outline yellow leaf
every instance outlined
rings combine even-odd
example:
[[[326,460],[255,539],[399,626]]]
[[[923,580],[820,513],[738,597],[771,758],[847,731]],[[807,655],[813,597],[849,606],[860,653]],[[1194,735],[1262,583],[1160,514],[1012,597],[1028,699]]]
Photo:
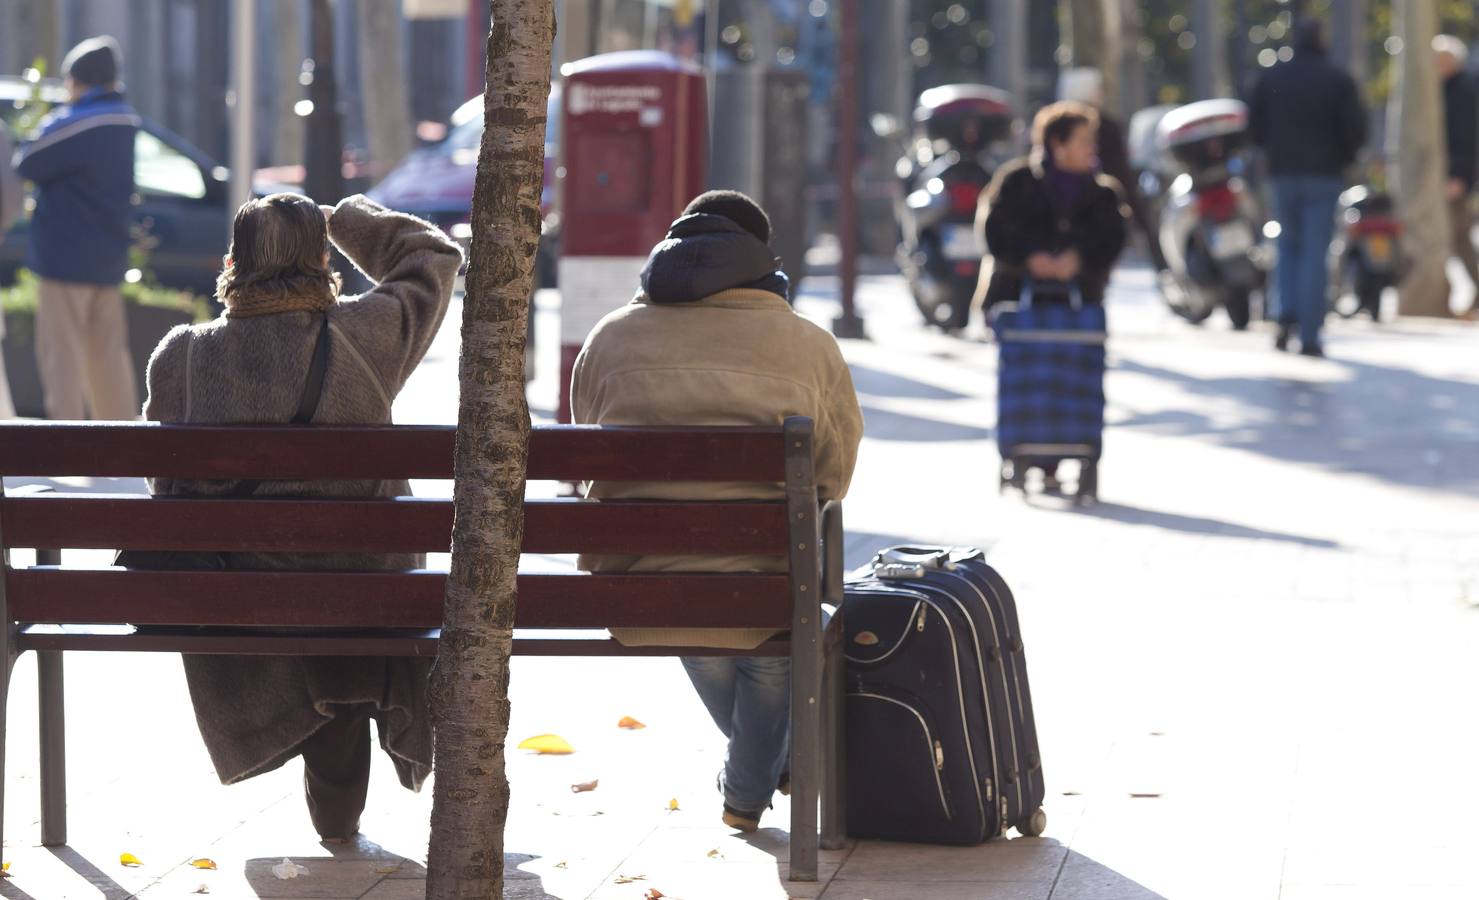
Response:
[[[122,853],[120,856],[120,863],[125,866],[130,867],[137,867],[142,865],[141,860],[131,853]]]
[[[0,863],[0,878],[11,878],[9,871],[11,863],[7,862]]]
[[[401,866],[382,866],[374,868],[375,874],[394,874],[401,871]]]
[[[545,734],[529,738],[518,745],[518,749],[525,750],[531,750],[541,754],[550,754],[559,755],[570,754],[574,752],[573,746],[560,736],[552,734]]]
[[[669,800],[668,809],[670,811],[677,811],[680,809],[679,802],[677,798],[673,798]]]
[[[711,859],[717,859],[724,858],[724,855],[718,848],[712,849],[707,853],[707,857]]]
[[[634,718],[629,716],[623,716],[618,723],[618,727],[623,729],[634,730],[642,729],[648,726]]]
[[[218,869],[217,864],[212,860],[208,858],[198,858],[191,861],[190,865],[195,868],[199,869],[212,870]]]
[[[554,865],[554,868],[559,869],[568,869],[568,861],[560,861]]]
[[[645,875],[640,875],[630,876],[619,874],[615,879],[615,883],[620,884],[626,884],[641,880],[645,880]]]
[[[590,781],[574,784],[570,787],[573,793],[577,793],[588,792],[596,790],[599,784],[599,780],[595,779]]]

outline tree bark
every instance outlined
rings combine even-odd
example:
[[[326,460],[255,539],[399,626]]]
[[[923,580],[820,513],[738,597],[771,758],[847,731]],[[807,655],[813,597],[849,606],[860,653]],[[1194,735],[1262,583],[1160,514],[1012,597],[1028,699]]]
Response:
[[[313,108],[306,123],[305,174],[304,191],[320,203],[336,203],[344,193],[343,166],[343,134],[335,68],[335,37],[333,8],[330,0],[311,0],[310,32],[313,67],[309,95]]]
[[[364,107],[373,181],[378,181],[412,150],[412,126],[406,86],[408,82],[401,30],[400,0],[362,0],[356,19],[358,28],[361,79],[363,83]]]
[[[304,33],[301,0],[276,0],[274,15],[275,36],[273,41],[277,56],[274,76],[276,80],[276,109],[272,161],[273,165],[294,165],[303,160],[305,134],[304,120],[294,107],[305,95],[300,81],[305,57]]]
[[[1063,0],[1066,6],[1072,66],[1098,69],[1101,74],[1103,87],[1101,105],[1114,112],[1119,97],[1120,11],[1117,0]]]
[[[1444,187],[1448,166],[1439,82],[1430,45],[1436,30],[1435,11],[1429,0],[1395,0],[1393,11],[1395,32],[1404,44],[1396,67],[1395,102],[1389,105],[1389,136],[1396,146],[1389,156],[1397,161],[1389,177],[1404,227],[1404,250],[1411,267],[1399,288],[1399,312],[1403,315],[1445,317],[1450,315],[1450,286],[1445,271],[1451,241]]]
[[[455,464],[453,549],[439,654],[431,679],[431,705],[437,744],[427,897],[431,900],[486,900],[503,896],[503,834],[509,798],[504,756],[509,714],[508,688],[519,557],[522,540],[529,416],[524,390],[524,348],[534,260],[539,237],[544,144],[554,25],[552,0],[493,0],[486,66],[485,122],[472,205],[473,236],[464,305],[459,376],[461,390]]]

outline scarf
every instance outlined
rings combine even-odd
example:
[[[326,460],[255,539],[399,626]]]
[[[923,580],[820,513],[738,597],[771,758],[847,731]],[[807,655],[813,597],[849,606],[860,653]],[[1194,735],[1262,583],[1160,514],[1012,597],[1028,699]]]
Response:
[[[654,247],[641,273],[641,290],[653,303],[677,303],[694,302],[725,290],[744,288],[764,290],[786,298],[789,294],[789,282],[768,245],[730,219],[712,214],[697,213],[680,218],[673,223],[664,240]]]
[[[229,318],[240,318],[291,312],[324,312],[336,302],[338,291],[338,275],[327,281],[321,277],[307,276],[236,285],[228,292],[218,290],[218,295],[225,307],[224,315]]]

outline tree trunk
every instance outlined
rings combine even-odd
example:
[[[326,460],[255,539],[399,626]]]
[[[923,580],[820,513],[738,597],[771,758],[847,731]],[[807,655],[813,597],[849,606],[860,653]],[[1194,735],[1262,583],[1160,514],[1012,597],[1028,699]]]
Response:
[[[365,100],[364,107],[372,171],[372,181],[377,181],[409,154],[412,148],[412,128],[406,85],[408,81],[401,33],[400,0],[363,0],[357,18],[361,75]]]
[[[309,96],[313,106],[306,125],[305,174],[304,191],[320,203],[336,203],[343,195],[343,136],[335,67],[335,36],[332,0],[311,0],[310,28],[311,32],[312,74]]]
[[[1063,0],[1067,9],[1068,33],[1068,45],[1071,51],[1071,65],[1097,69],[1101,74],[1103,87],[1101,105],[1112,112],[1117,104],[1119,75],[1120,10],[1117,0]]]
[[[0,20],[0,24],[8,33],[10,72],[18,73],[30,67],[39,59],[45,62],[45,75],[56,76],[60,73],[58,6],[57,0],[25,0],[10,8]]]
[[[303,117],[298,114],[296,104],[303,99],[304,92],[300,81],[305,57],[304,33],[301,0],[276,0],[274,15],[274,43],[277,56],[274,75],[276,82],[276,110],[272,159],[273,165],[295,165],[304,159],[305,130]]]
[[[509,711],[507,692],[521,542],[529,424],[523,372],[526,325],[539,232],[546,112],[554,28],[552,0],[493,0],[486,66],[485,121],[472,206],[473,235],[464,306],[459,377],[461,390],[455,464],[453,548],[439,656],[431,678],[431,705],[437,744],[427,898],[431,900],[486,900],[503,896],[503,835],[509,796],[503,761]]]
[[[1396,145],[1389,157],[1397,161],[1389,176],[1404,227],[1404,249],[1411,267],[1399,288],[1399,312],[1403,315],[1449,317],[1450,286],[1445,271],[1451,241],[1444,184],[1448,167],[1439,83],[1430,43],[1436,32],[1435,12],[1429,0],[1395,0],[1393,11],[1395,32],[1404,45],[1396,66],[1395,102],[1390,105],[1388,135]]]
[[[1216,0],[1192,0],[1191,27],[1196,43],[1191,51],[1194,100],[1225,97],[1233,93],[1227,60],[1226,33],[1228,25],[1224,20],[1222,4]]]

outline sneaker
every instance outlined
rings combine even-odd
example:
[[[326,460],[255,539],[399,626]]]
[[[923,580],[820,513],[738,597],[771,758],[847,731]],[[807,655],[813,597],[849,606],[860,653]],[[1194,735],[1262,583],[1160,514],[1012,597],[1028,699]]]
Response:
[[[1294,326],[1290,324],[1280,324],[1277,333],[1275,341],[1275,349],[1282,352],[1288,350],[1288,346],[1293,334]]]
[[[1302,346],[1299,352],[1300,355],[1315,358],[1325,358],[1326,355],[1321,344],[1316,343],[1306,346]]]
[[[755,833],[759,827],[759,814],[743,812],[735,809],[726,804],[723,807],[722,821],[726,826],[744,833]]]

